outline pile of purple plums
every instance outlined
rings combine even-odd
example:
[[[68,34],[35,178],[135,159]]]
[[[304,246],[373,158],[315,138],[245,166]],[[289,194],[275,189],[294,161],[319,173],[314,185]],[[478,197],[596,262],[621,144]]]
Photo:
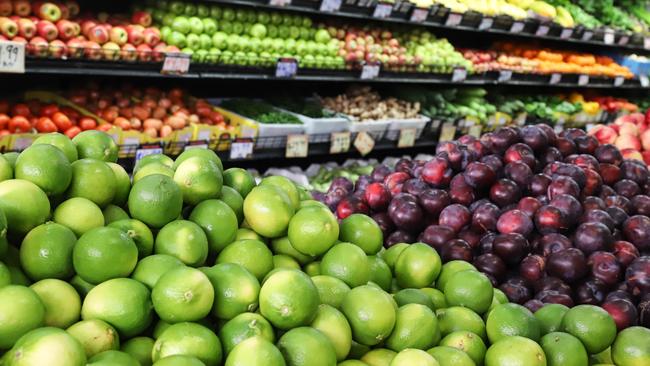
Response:
[[[371,215],[383,230],[387,248],[395,243],[421,241],[435,248],[445,262],[458,259],[470,261],[514,302],[522,304],[534,311],[546,303],[600,305],[611,314],[620,328],[638,324],[650,327],[650,174],[644,162],[625,159],[614,145],[599,145],[597,140],[578,129],[568,129],[557,135],[549,125],[531,125],[519,128],[505,127],[477,138],[465,135],[456,141],[439,143],[434,159],[427,161],[401,159],[392,170],[382,165],[376,167],[370,176],[363,176],[354,184],[343,177],[335,180],[322,199],[341,219],[357,212]]]

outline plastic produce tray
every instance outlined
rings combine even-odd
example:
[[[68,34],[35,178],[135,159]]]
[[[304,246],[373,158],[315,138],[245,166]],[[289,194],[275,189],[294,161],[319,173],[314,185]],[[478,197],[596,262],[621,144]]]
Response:
[[[420,138],[427,124],[431,120],[425,116],[419,116],[419,118],[407,119],[392,120],[389,125],[386,134],[385,138],[391,141],[395,141],[399,138],[400,130],[407,128],[416,128],[416,139]]]

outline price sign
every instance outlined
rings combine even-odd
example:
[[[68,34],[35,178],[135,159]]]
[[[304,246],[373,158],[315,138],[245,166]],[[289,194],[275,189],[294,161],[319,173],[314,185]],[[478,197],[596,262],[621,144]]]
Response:
[[[521,126],[525,125],[527,118],[527,113],[523,112],[525,113],[520,113],[515,119],[515,123],[520,126]]]
[[[578,80],[578,84],[579,86],[583,86],[589,84],[589,76],[587,75],[581,74],[583,75],[579,75]]]
[[[456,127],[453,122],[445,122],[442,126],[441,133],[439,139],[440,142],[448,141],[452,141],[454,139],[456,132]]]
[[[650,85],[650,81],[647,75],[640,75],[639,78],[640,83],[642,87],[647,87]]]
[[[320,11],[327,12],[338,12],[342,4],[342,0],[323,0],[320,7]]]
[[[469,128],[468,134],[477,138],[479,138],[481,135],[482,130],[482,126],[480,125],[474,125]]]
[[[573,34],[573,29],[571,28],[563,28],[562,32],[561,30],[560,38],[563,39],[570,39]]]
[[[208,149],[208,144],[206,143],[190,143],[184,147],[184,151],[195,149]]]
[[[452,82],[456,82],[460,83],[465,81],[467,77],[467,70],[464,68],[455,68],[453,71],[452,78]]]
[[[161,72],[163,74],[185,74],[188,72],[190,65],[190,55],[182,53],[175,53],[171,54],[167,54],[166,53]]]
[[[560,83],[561,79],[562,79],[562,75],[558,73],[552,73],[550,77],[549,84],[553,84],[552,85]]]
[[[501,70],[499,73],[498,82],[506,82],[511,80],[512,78],[513,73],[512,70]]]
[[[275,6],[279,6],[283,7],[291,4],[291,0],[269,0],[269,5]]]
[[[588,132],[596,126],[592,123],[587,123],[585,127],[587,132]]]
[[[141,148],[136,150],[135,157],[135,161],[136,163],[140,160],[146,156],[156,154],[162,154],[164,150],[160,147],[155,147],[153,148]]]
[[[593,32],[588,30],[586,32],[585,30],[582,36],[582,41],[587,41],[591,40],[593,36]]]
[[[606,31],[604,35],[604,43],[607,44],[613,44],[615,40],[615,35],[613,31]]]
[[[478,29],[479,30],[485,30],[491,28],[494,22],[494,19],[489,17],[484,17],[479,24]]]
[[[510,32],[514,33],[518,33],[522,31],[523,30],[525,25],[523,22],[519,21],[515,21],[512,25],[510,29]]]
[[[362,67],[360,78],[365,80],[368,79],[374,79],[378,77],[380,70],[380,64],[364,64]]]
[[[416,132],[417,132],[416,128],[404,128],[406,129],[401,129],[400,132],[399,139],[397,144],[398,148],[403,148],[410,147],[414,146],[416,138]]]
[[[414,8],[411,15],[410,20],[410,21],[420,23],[424,22],[427,18],[429,14],[429,9],[421,8]]]
[[[25,45],[21,43],[8,41],[0,41],[0,72],[7,73],[25,73]]]
[[[375,8],[373,12],[373,17],[382,19],[387,18],[391,15],[392,11],[393,5],[388,3],[378,3]]]
[[[550,29],[548,25],[542,24],[541,24],[536,31],[536,36],[540,36],[541,37],[546,36],[549,32]]]
[[[308,135],[287,135],[287,141],[285,155],[288,158],[300,158],[307,157],[309,144],[308,139]]]
[[[454,13],[449,13],[447,18],[445,22],[445,25],[450,27],[454,26],[458,26],[461,22],[463,17],[462,18],[462,14]]]
[[[650,37],[644,37],[643,47],[647,50],[650,49]]]
[[[371,152],[373,150],[375,143],[374,139],[370,135],[364,131],[358,133],[354,141],[354,145],[361,155],[364,156]]]
[[[625,80],[623,76],[617,76],[614,80],[614,86],[620,86],[624,84]]]
[[[254,142],[250,141],[236,141],[231,143],[230,154],[230,160],[243,159],[247,159],[252,157],[253,152]]]
[[[350,132],[339,132],[335,133],[331,133],[331,137],[330,154],[335,154],[348,152],[350,147],[351,141],[351,136]]]
[[[282,58],[278,60],[276,67],[276,71],[275,76],[279,78],[290,78],[295,77],[296,73],[297,73],[298,65],[296,60],[291,58]]]
[[[624,35],[618,40],[618,44],[623,46],[628,44],[630,37],[628,35]]]

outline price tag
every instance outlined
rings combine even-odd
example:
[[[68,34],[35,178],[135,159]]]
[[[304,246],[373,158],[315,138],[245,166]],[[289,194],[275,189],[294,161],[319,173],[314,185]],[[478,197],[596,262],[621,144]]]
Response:
[[[579,86],[583,86],[589,84],[589,75],[580,74],[578,78],[578,84]]]
[[[287,140],[285,156],[288,158],[302,158],[307,157],[309,144],[308,139],[308,135],[288,135]]]
[[[25,73],[25,45],[21,43],[8,41],[0,41],[0,72],[7,73]]]
[[[351,136],[350,132],[337,132],[331,134],[330,154],[335,154],[348,152],[350,147],[351,141]]]
[[[588,30],[585,30],[582,36],[582,41],[587,41],[591,40],[593,36],[593,32]]]
[[[477,138],[479,138],[481,135],[482,130],[482,126],[480,125],[474,125],[469,128],[468,134]]]
[[[184,148],[184,151],[195,149],[208,149],[208,144],[206,143],[198,143],[194,144],[190,143],[191,144],[187,144]]]
[[[630,37],[627,35],[623,35],[618,41],[618,45],[619,45],[623,46],[628,44]]]
[[[231,143],[230,154],[230,160],[243,159],[247,159],[252,157],[253,152],[254,142],[250,141],[236,141]]]
[[[607,44],[613,44],[615,40],[615,35],[613,31],[606,31],[604,35],[604,43]]]
[[[171,54],[167,54],[166,53],[161,72],[163,74],[185,74],[188,72],[190,65],[190,55],[182,53],[175,53]]]
[[[588,132],[596,126],[592,123],[587,123],[585,127],[587,132]]]
[[[342,0],[323,0],[320,7],[320,11],[327,12],[338,12],[342,4]]]
[[[564,125],[559,123],[554,126],[554,131],[557,133],[561,133],[564,129]]]
[[[620,86],[624,84],[625,80],[623,76],[617,76],[614,80],[614,86]]]
[[[513,71],[511,70],[501,70],[499,73],[498,82],[506,82],[511,80],[512,79]]]
[[[479,24],[478,29],[479,30],[485,30],[491,28],[494,22],[494,19],[489,17],[484,17]]]
[[[431,126],[430,130],[435,132],[436,131],[438,130],[442,122],[441,120],[433,120]]]
[[[375,143],[374,139],[370,135],[364,131],[358,133],[354,141],[354,145],[361,155],[364,156],[371,152],[373,150]]]
[[[519,21],[515,21],[512,25],[510,29],[510,32],[514,33],[518,33],[522,31],[523,30],[525,25],[523,22]]]
[[[574,30],[571,28],[563,28],[562,33],[561,31],[560,38],[563,39],[570,39],[573,34]]]
[[[422,23],[423,22],[428,18],[429,13],[429,9],[421,8],[414,8],[411,15],[410,20],[412,22]]]
[[[520,126],[521,126],[525,125],[527,118],[527,113],[523,112],[525,113],[520,113],[515,119],[515,123]]]
[[[650,37],[644,37],[643,47],[647,50],[650,49]]]
[[[647,75],[641,75],[640,77],[639,75],[639,80],[642,87],[647,87],[650,85],[650,81]]]
[[[154,148],[149,148],[137,149],[135,153],[135,161],[136,163],[143,158],[148,155],[161,154],[163,153],[163,149],[161,147],[158,147]]]
[[[549,32],[550,29],[548,25],[542,24],[541,24],[536,31],[536,36],[540,36],[541,37],[546,36]]]
[[[406,129],[401,129],[400,132],[399,139],[397,145],[398,148],[403,148],[410,147],[414,146],[416,138],[416,132],[417,132],[416,128],[404,128]]]
[[[562,76],[560,73],[552,73],[550,77],[549,84],[553,84],[552,85],[560,83]]]
[[[465,81],[467,77],[467,70],[464,68],[455,68],[453,71],[452,78],[452,82],[456,82],[460,83]]]
[[[269,5],[283,7],[291,4],[291,0],[269,0]]]
[[[380,64],[364,64],[362,67],[360,78],[365,80],[370,79],[374,79],[378,77],[380,70]]]
[[[393,6],[392,4],[384,3],[378,3],[375,8],[373,12],[373,17],[382,19],[387,18],[391,15]]]
[[[452,141],[454,139],[456,132],[456,127],[453,122],[445,122],[442,126],[441,133],[439,139],[440,142],[448,141]]]
[[[282,58],[278,60],[276,67],[276,71],[275,76],[279,78],[290,78],[295,77],[296,73],[297,73],[298,65],[296,60],[291,58]]]
[[[446,26],[458,26],[461,22],[463,17],[462,14],[454,13],[449,13],[445,23]]]

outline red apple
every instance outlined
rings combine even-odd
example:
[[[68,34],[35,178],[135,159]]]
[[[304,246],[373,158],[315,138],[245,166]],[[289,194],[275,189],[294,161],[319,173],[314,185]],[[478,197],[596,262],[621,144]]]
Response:
[[[147,12],[143,11],[138,11],[134,12],[131,19],[134,24],[137,24],[145,27],[149,27],[152,23],[152,19],[151,15]]]
[[[13,6],[11,1],[9,0],[0,0],[0,16],[10,16],[13,12]]]
[[[627,135],[619,135],[615,142],[615,146],[621,150],[632,149],[638,151],[641,149],[641,143],[637,137],[633,135],[625,134]]]
[[[126,27],[126,28],[128,35],[128,42],[133,44],[133,45],[137,46],[143,43],[144,41],[144,27],[139,25],[130,25]]]
[[[57,20],[61,19],[61,10],[56,4],[48,2],[38,4],[34,12],[34,13],[42,19],[47,20],[52,22],[56,22]]]
[[[102,58],[102,54],[103,54],[101,46],[96,42],[92,41],[86,41],[84,44],[84,54],[86,58],[93,60],[98,60]]]
[[[146,62],[151,60],[153,51],[149,45],[145,44],[141,44],[136,47],[137,52],[137,57],[139,61],[141,61]]]
[[[37,31],[39,36],[47,40],[47,41],[51,41],[57,38],[59,33],[57,27],[51,22],[46,20],[42,20],[37,23]]]
[[[49,44],[49,53],[50,57],[56,58],[58,59],[62,58],[67,55],[68,50],[66,44],[62,41],[57,39],[52,41]]]
[[[138,55],[137,50],[135,46],[129,43],[125,43],[121,48],[120,56],[122,60],[127,61],[134,61],[137,59]]]
[[[601,144],[613,144],[618,136],[616,130],[615,130],[609,126],[603,125],[596,125],[590,130],[588,134],[595,137]]]
[[[144,41],[147,44],[153,47],[159,43],[161,39],[161,34],[157,27],[150,27],[148,28],[147,28],[143,31]]]
[[[73,22],[65,19],[60,19],[62,20],[57,21],[56,25],[59,33],[59,37],[63,40],[68,40],[78,35],[77,30]]]
[[[642,161],[644,161],[643,158],[642,154],[637,150],[630,148],[628,149],[623,149],[622,148],[621,153],[624,159],[634,159]]]
[[[167,51],[167,47],[169,47],[163,42],[161,42],[156,45],[153,49],[152,57],[152,61],[159,62],[163,60],[164,56]]]
[[[43,38],[38,36],[31,39],[27,47],[28,53],[33,56],[42,57],[46,57],[48,53],[49,49],[49,45],[47,41]]]
[[[10,39],[14,37],[18,34],[18,27],[17,23],[9,18],[5,17],[1,17],[3,18],[0,18],[0,32],[6,37]]]
[[[117,60],[120,58],[120,54],[121,50],[120,45],[114,42],[106,42],[102,47],[103,54],[103,58],[107,60]]]
[[[120,26],[116,26],[111,28],[110,33],[110,41],[115,43],[121,46],[122,45],[126,44],[128,40],[128,35],[126,29]]]
[[[89,40],[97,43],[101,45],[109,41],[110,38],[108,29],[105,25],[101,24],[103,25],[97,25],[92,28],[87,36]]]
[[[93,28],[98,24],[93,20],[85,20],[80,23],[81,30],[81,34],[86,35],[84,36],[89,37],[90,32],[92,28]]]
[[[31,5],[29,1],[27,0],[14,0],[13,3],[13,10],[14,14],[15,14],[22,17],[30,15],[32,8],[31,10]]]
[[[22,37],[29,39],[33,38],[36,34],[37,30],[36,28],[36,24],[29,19],[27,18],[20,18],[17,23],[18,27],[18,34]]]
[[[82,39],[78,38],[73,38],[69,40],[68,40],[67,44],[68,50],[68,56],[71,58],[80,58],[83,56],[84,52],[84,48],[86,41]]]
[[[21,36],[16,36],[10,41],[17,42],[23,44],[27,44],[28,42],[28,40]],[[3,37],[6,41],[6,37],[3,36]]]

